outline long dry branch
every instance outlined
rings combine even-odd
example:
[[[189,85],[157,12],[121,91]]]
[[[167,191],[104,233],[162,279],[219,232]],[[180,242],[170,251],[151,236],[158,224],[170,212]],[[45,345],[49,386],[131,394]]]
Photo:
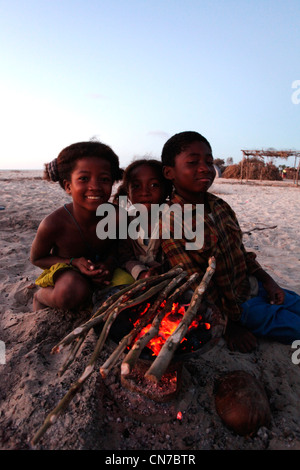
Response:
[[[36,433],[31,441],[31,446],[35,446],[37,443],[45,433],[49,427],[55,423],[57,419],[63,412],[76,394],[81,388],[83,386],[83,382],[80,382],[80,378],[77,382],[72,385],[67,393],[54,409],[48,414],[43,424]]]
[[[117,316],[121,311],[130,306],[139,304],[144,302],[162,290],[169,282],[168,278],[151,288],[138,297],[116,306],[108,317],[103,329],[97,342],[95,349],[89,362],[79,379],[73,384],[69,390],[55,408],[49,413],[40,429],[36,433],[32,440],[32,445],[35,445],[51,425],[55,422],[57,418],[66,408],[78,391],[82,388],[83,384],[90,376],[94,370],[97,358],[102,349],[109,331],[110,327]],[[177,268],[175,272],[182,272],[182,268]],[[174,276],[174,269],[172,274]]]
[[[203,295],[206,290],[211,279],[215,271],[216,263],[214,257],[211,257],[206,271],[201,282],[195,290],[189,306],[181,321],[171,336],[165,342],[159,354],[145,374],[145,378],[157,383],[158,383],[164,373],[168,367],[172,359],[174,354],[180,343],[185,336],[188,329],[197,314],[202,301]]]
[[[60,378],[62,376],[73,362],[75,359],[80,349],[86,338],[87,334],[84,334],[84,335],[76,339],[71,346],[72,346],[66,359],[62,366],[60,368],[57,374]]]
[[[143,350],[147,345],[151,339],[158,335],[160,325],[162,320],[165,316],[171,309],[173,305],[182,294],[196,281],[199,276],[199,273],[193,273],[189,278],[183,285],[178,287],[171,295],[167,300],[165,305],[161,311],[155,316],[152,322],[150,329],[134,343],[132,347],[124,359],[121,365],[121,375],[124,376],[129,374],[139,357]]]
[[[186,277],[187,273],[184,271],[178,274],[175,278],[164,287],[155,301],[149,309],[134,328],[122,339],[117,347],[111,355],[107,360],[100,368],[100,372],[102,377],[106,377],[109,370],[115,365],[117,361],[128,345],[130,345],[134,339],[144,327],[148,325],[152,320],[158,309],[162,303],[173,289]]]

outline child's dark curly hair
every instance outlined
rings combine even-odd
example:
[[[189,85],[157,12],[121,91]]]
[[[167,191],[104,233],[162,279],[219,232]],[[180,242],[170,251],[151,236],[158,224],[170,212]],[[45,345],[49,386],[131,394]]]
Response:
[[[117,204],[120,196],[128,196],[129,186],[131,179],[132,172],[138,167],[142,165],[148,165],[156,171],[158,179],[162,182],[163,187],[165,191],[165,198],[169,197],[172,192],[172,183],[164,177],[163,172],[163,168],[162,164],[159,160],[142,158],[144,159],[139,159],[134,161],[125,168],[123,175],[122,182],[114,196],[113,202]]]
[[[164,145],[162,150],[161,159],[163,166],[168,166],[175,167],[175,157],[183,151],[184,151],[187,146],[196,141],[203,142],[208,145],[211,151],[211,146],[207,139],[203,136],[197,132],[191,131],[186,131],[173,135]]]
[[[87,157],[98,157],[107,160],[111,166],[111,174],[113,183],[121,179],[123,173],[119,166],[119,158],[108,145],[102,143],[97,141],[89,141],[83,142],[75,143],[63,149],[55,159],[49,163],[45,164],[45,169],[43,179],[54,182],[58,181],[61,187],[64,188],[64,180],[70,181],[72,173],[75,167],[77,160]]]

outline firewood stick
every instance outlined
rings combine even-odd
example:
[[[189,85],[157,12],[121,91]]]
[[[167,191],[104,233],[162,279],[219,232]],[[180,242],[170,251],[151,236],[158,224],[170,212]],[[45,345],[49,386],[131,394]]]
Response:
[[[177,272],[182,272],[182,268],[180,266],[176,266],[168,271],[169,272],[163,274],[136,281],[131,285],[114,294],[104,302],[103,306],[98,311],[93,314],[92,318],[75,329],[65,337],[56,345],[52,348],[51,352],[52,354],[60,352],[64,347],[68,345],[80,336],[88,332],[90,329],[99,324],[106,321],[108,317],[114,309],[128,298],[134,295],[146,286],[156,283],[174,276]]]
[[[31,442],[34,447],[52,424],[54,424],[57,419],[67,407],[75,395],[82,387],[84,383],[90,376],[94,370],[96,361],[104,343],[107,335],[103,335],[105,338],[100,336],[92,356],[88,364],[85,368],[79,379],[75,382],[73,384],[58,404],[47,416],[39,430],[35,434]],[[178,273],[182,272],[182,269],[179,265],[167,272],[161,275],[151,277],[162,282],[150,289],[137,299],[133,299],[133,301],[138,301],[138,303],[142,303],[164,287],[168,283],[168,279]],[[121,305],[120,308],[116,307],[112,312],[110,316],[107,320],[111,317],[112,319],[119,312],[117,311],[123,309]],[[146,280],[152,279],[150,277]]]
[[[78,327],[77,327],[65,337],[56,345],[52,348],[51,353],[53,354],[59,352],[66,346],[75,340],[80,336],[86,333],[94,326],[102,322],[106,319],[108,313],[110,312],[109,307],[117,301],[119,297],[123,296],[126,292],[133,288],[131,284],[123,289],[109,297],[98,310],[94,313],[90,319]]]
[[[105,324],[102,330],[100,335],[93,355],[98,354],[101,350],[109,333],[111,326],[121,311],[133,306],[146,302],[150,298],[160,291],[163,287],[167,285],[169,281],[165,280],[158,285],[154,286],[136,299],[130,300],[122,305],[118,306],[112,311]]]
[[[131,344],[133,340],[141,330],[151,322],[157,310],[161,304],[166,298],[171,291],[182,281],[187,274],[186,272],[182,272],[166,285],[160,293],[156,300],[146,313],[140,320],[140,322],[122,339],[117,347],[111,355],[107,360],[100,368],[100,372],[103,378],[105,378],[110,369],[114,366],[127,346]]]
[[[136,289],[136,287],[140,285],[142,280],[141,280],[125,288],[109,297],[99,309],[94,313],[90,319],[75,329],[60,341],[57,345],[53,347],[51,353],[55,353],[59,352],[66,346],[75,340],[80,336],[85,334],[92,328],[100,323],[105,321],[110,313],[114,307],[122,302],[126,298],[126,294],[129,295],[128,292]],[[142,288],[142,286],[139,287]]]
[[[167,300],[165,305],[161,311],[155,316],[152,322],[150,329],[134,343],[131,349],[126,356],[123,361],[121,365],[121,375],[128,375],[137,361],[140,355],[151,339],[158,335],[159,329],[161,322],[167,313],[172,309],[173,303],[177,301],[178,297],[182,295],[196,280],[199,276],[199,273],[195,273],[189,277],[189,278],[183,285],[178,287],[171,295]]]
[[[106,330],[104,334],[99,337],[96,347],[88,364],[80,377],[72,386],[55,408],[49,413],[40,429],[36,433],[32,441],[32,445],[36,444],[51,425],[55,422],[58,417],[65,409],[78,391],[82,388],[83,384],[90,376],[94,370],[96,361],[104,343],[111,325],[119,311],[124,306],[120,306],[115,308],[110,316],[107,320]],[[153,295],[164,287],[169,283],[168,278],[159,284],[153,287],[138,298],[141,300],[137,303],[141,303],[153,296]],[[129,305],[130,301],[127,302]]]
[[[67,358],[59,370],[57,374],[60,378],[63,375],[70,365],[74,360],[78,352],[86,337],[86,335],[84,335],[76,339],[72,345],[71,351],[69,353]]]
[[[57,419],[63,412],[76,394],[81,388],[83,386],[83,382],[81,378],[71,386],[69,390],[58,404],[47,416],[43,424],[35,434],[31,442],[31,446],[35,446],[45,433],[49,427],[55,423]]]
[[[157,384],[168,367],[172,359],[174,354],[180,343],[185,336],[188,329],[197,314],[202,301],[203,296],[214,273],[216,265],[214,257],[210,257],[208,267],[204,275],[202,280],[194,292],[190,305],[178,326],[170,337],[165,342],[159,354],[145,374],[145,378],[154,382]]]
[[[76,329],[69,334],[59,343],[54,347],[52,349],[51,353],[53,354],[62,350],[65,345],[71,344],[71,350],[65,362],[61,367],[58,372],[57,376],[62,376],[74,360],[90,329],[95,325],[92,321],[94,318],[99,317],[99,320],[97,320],[96,324],[101,321],[104,322],[109,312],[109,308],[120,296],[124,294],[131,289],[132,289],[132,285],[129,285],[107,298],[102,305],[92,316],[89,320],[79,327],[84,327],[82,332],[78,334],[74,333],[79,331]]]
[[[131,297],[137,293],[141,289],[149,285],[155,284],[160,282],[173,276],[183,271],[182,265],[178,264],[165,273],[158,275],[154,275],[147,278],[137,280],[133,283],[125,287],[108,298],[100,308],[95,312],[91,318],[95,318],[101,314],[102,314],[104,310],[108,307],[112,305],[121,295],[127,293],[127,296]]]

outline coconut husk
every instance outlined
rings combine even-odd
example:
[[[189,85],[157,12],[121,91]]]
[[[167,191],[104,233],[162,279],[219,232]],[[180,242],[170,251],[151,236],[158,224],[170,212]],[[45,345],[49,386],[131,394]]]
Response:
[[[226,426],[233,430],[238,434],[243,436],[255,434],[260,427],[270,425],[271,413],[267,396],[263,387],[259,381],[253,375],[241,370],[228,373],[221,378],[217,386],[217,390],[215,398],[216,411]]]

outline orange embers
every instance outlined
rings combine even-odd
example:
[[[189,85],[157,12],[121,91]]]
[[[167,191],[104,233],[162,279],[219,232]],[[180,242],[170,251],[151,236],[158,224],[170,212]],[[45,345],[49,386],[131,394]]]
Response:
[[[177,303],[173,303],[171,311],[167,313],[162,320],[160,324],[158,335],[151,339],[147,345],[150,350],[152,350],[153,356],[157,356],[166,340],[172,335],[177,327],[181,321],[188,305],[180,305]],[[196,328],[201,324],[205,329],[210,329],[210,324],[201,322],[202,317],[198,315],[197,319],[192,322],[189,328],[189,330]],[[141,330],[140,334],[136,338],[136,340],[148,332],[151,327],[151,323]],[[141,315],[144,315],[151,304],[147,304],[147,306]],[[161,304],[161,308],[164,308],[165,302]],[[138,319],[134,325],[136,325],[139,321]],[[181,342],[188,340],[185,338]]]

